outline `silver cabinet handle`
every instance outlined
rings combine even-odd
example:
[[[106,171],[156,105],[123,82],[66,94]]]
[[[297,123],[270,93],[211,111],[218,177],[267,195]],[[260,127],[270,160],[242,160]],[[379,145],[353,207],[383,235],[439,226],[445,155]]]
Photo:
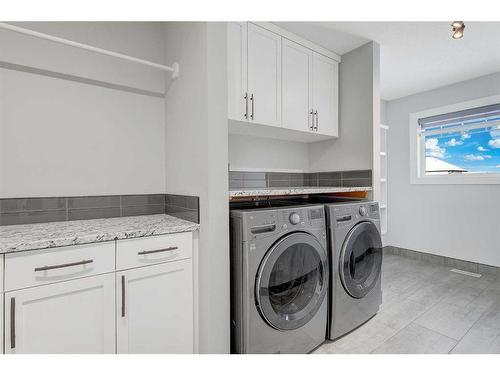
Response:
[[[251,94],[250,100],[251,102],[251,113],[250,117],[253,121],[254,117],[254,104],[255,100],[254,98],[254,94]]]
[[[177,245],[172,247],[170,247],[162,249],[154,250],[144,251],[138,252],[138,255],[143,255],[157,253],[171,251],[178,249]]]
[[[244,97],[245,101],[245,111],[244,118],[247,119],[248,119],[248,93],[245,93]]]
[[[319,119],[318,112],[316,109],[315,113],[316,119],[315,131],[318,131]]]
[[[121,277],[121,295],[122,299],[121,310],[121,317],[125,317],[125,311],[126,313],[125,306],[125,300],[126,296],[125,287],[125,277],[123,274]]]
[[[76,262],[57,265],[38,267],[33,270],[37,272],[50,270],[62,268],[71,267],[75,266],[88,264],[93,263],[93,259],[88,260],[84,260]]]
[[[312,130],[314,130],[314,112],[312,108],[311,111],[309,113],[311,117],[311,123],[309,127]]]
[[[16,328],[15,319],[15,298],[13,297],[11,298],[10,313],[10,339],[11,343],[10,346],[13,350],[16,346],[16,339],[15,326]]]

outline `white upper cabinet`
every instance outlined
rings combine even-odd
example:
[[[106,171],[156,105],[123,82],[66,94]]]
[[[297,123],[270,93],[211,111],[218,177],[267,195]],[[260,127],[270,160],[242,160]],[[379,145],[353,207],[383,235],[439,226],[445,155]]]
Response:
[[[246,121],[244,120],[248,120],[247,95],[247,22],[229,22],[228,25],[228,115],[229,119]]]
[[[303,131],[312,131],[312,75],[313,51],[283,37],[282,52],[282,117],[283,127]]]
[[[14,291],[5,293],[5,353],[32,354],[110,354],[115,353],[115,294],[114,273],[84,278]]]
[[[313,142],[338,136],[338,69],[340,57],[332,52],[327,50],[270,23],[248,23],[230,22],[228,28],[228,119],[237,121],[229,121],[229,132],[234,133],[307,142]]]
[[[249,110],[248,115],[250,120],[261,124],[277,126],[281,126],[281,36],[267,30],[251,23],[248,23],[248,80]]]
[[[314,128],[319,134],[335,136],[338,136],[338,63],[333,60],[315,52],[313,54],[313,72],[312,89],[314,116]]]

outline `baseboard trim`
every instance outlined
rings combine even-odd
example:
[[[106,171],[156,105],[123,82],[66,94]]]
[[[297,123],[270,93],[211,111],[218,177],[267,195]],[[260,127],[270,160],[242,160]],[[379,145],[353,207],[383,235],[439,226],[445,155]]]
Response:
[[[495,275],[500,276],[500,267],[492,266],[474,262],[466,261],[454,258],[431,254],[408,249],[392,246],[385,246],[383,249],[384,253],[389,254],[397,255],[438,265],[447,266],[469,272],[485,275]]]

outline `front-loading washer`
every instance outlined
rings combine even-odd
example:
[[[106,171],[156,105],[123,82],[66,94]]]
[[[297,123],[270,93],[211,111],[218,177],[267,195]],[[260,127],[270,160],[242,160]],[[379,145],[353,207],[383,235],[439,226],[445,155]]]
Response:
[[[353,330],[367,321],[377,313],[382,302],[381,277],[382,255],[382,245],[380,231],[380,216],[378,203],[373,201],[360,201],[356,202],[334,203],[326,204],[325,208],[329,233],[331,273],[328,339],[334,340]]]
[[[308,353],[325,341],[328,315],[328,301],[329,267],[324,206],[320,205],[298,206],[286,207],[291,203],[275,201],[278,207],[234,209],[230,210],[231,242],[231,353]]]

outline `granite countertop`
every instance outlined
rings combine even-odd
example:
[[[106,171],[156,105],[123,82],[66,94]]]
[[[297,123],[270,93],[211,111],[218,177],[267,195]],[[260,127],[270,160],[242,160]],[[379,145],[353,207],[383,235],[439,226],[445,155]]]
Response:
[[[278,188],[250,188],[246,189],[230,190],[230,198],[242,197],[261,196],[292,195],[330,193],[348,192],[365,191],[371,191],[373,187],[280,187]]]
[[[117,239],[126,239],[173,233],[194,231],[200,228],[198,224],[164,214],[151,215],[85,220],[56,222],[32,224],[0,226],[0,254],[21,251],[50,248],[64,246],[110,241]]]

